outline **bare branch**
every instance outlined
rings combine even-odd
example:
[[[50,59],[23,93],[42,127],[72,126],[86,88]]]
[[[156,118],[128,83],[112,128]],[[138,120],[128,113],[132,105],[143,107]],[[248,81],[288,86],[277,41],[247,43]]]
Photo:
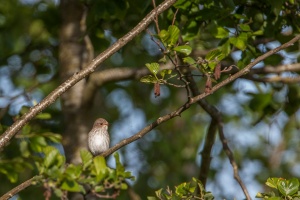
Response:
[[[210,125],[207,132],[203,149],[201,153],[202,158],[201,161],[200,171],[199,175],[199,179],[205,188],[206,184],[206,183],[209,172],[211,160],[211,153],[213,145],[215,141],[216,131],[217,133],[218,122],[216,122],[213,118],[210,123]]]
[[[88,66],[75,74],[69,78],[39,103],[33,107],[25,114],[20,118],[1,135],[0,140],[0,151],[2,151],[4,147],[10,140],[20,129],[40,112],[51,104],[66,91],[82,79],[93,72],[94,72],[97,67],[104,61],[120,49],[140,33],[152,22],[156,15],[160,14],[163,12],[176,2],[176,0],[166,0],[157,7],[158,8],[153,9],[140,23],[124,36],[106,50],[100,54],[94,59],[92,61]]]
[[[265,77],[259,78],[261,77],[253,77],[247,76],[247,80],[248,79],[259,82],[279,82],[289,84],[296,83],[300,82],[300,78],[299,76],[295,77],[285,77],[279,76]]]
[[[277,67],[267,66],[260,68],[251,69],[250,74],[265,74],[274,73],[289,72],[293,71],[294,72],[299,72],[300,70],[300,63],[296,63],[292,64],[289,64],[278,66]]]
[[[5,200],[9,199],[32,184],[33,182],[42,178],[42,176],[35,176],[31,178],[17,186],[16,187],[9,191],[1,197],[0,196],[0,200]]]
[[[229,159],[230,162],[233,168],[234,176],[234,177],[239,184],[243,191],[245,195],[247,200],[251,200],[251,198],[248,191],[246,187],[242,181],[239,175],[238,171],[238,167],[234,159],[233,154],[228,145],[227,141],[223,132],[223,126],[221,125],[219,125],[219,134],[223,147],[223,149]]]

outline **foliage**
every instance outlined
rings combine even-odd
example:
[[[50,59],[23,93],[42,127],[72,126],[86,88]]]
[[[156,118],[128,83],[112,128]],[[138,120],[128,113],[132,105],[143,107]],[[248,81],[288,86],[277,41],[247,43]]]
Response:
[[[64,156],[60,154],[56,148],[49,146],[43,149],[44,157],[43,162],[36,162],[36,164],[39,174],[43,176],[42,182],[44,186],[48,191],[52,191],[59,197],[65,196],[66,192],[80,192],[85,195],[90,192],[94,195],[98,196],[102,195],[113,196],[115,197],[119,195],[120,190],[127,190],[127,185],[125,180],[134,178],[129,171],[128,173],[120,162],[118,152],[114,155],[117,168],[113,169],[109,168],[106,164],[105,158],[101,156],[94,157],[86,150],[82,150],[81,155],[82,163],[78,165],[70,164],[66,166]],[[86,190],[86,185],[91,186]]]
[[[161,189],[157,191],[156,192],[156,197],[161,200],[171,200],[169,199],[176,200],[180,200],[184,199],[186,200],[197,199],[210,200],[214,199],[214,196],[209,192],[205,191],[205,189],[201,182],[195,178],[193,178],[192,181],[187,183],[185,182],[177,186],[175,186],[175,190],[174,192],[169,188],[165,189]],[[148,200],[154,200],[157,198],[153,197],[148,197]]]
[[[256,198],[269,199],[269,200],[292,199],[299,199],[300,197],[299,184],[299,180],[296,178],[289,179],[279,178],[268,178],[266,185],[274,190],[276,192],[264,193],[257,193]]]
[[[140,81],[116,78],[104,85],[91,83],[92,87],[102,85],[94,94],[85,111],[74,115],[85,113],[90,114],[86,118],[91,120],[102,115],[107,116],[113,123],[111,129],[113,144],[139,131],[141,127],[166,114],[173,111],[186,102],[190,96],[186,95],[183,80],[192,75],[199,91],[209,93],[213,85],[227,78],[266,52],[286,42],[300,32],[299,1],[267,0],[238,1],[234,0],[178,0],[173,7],[157,17],[157,21],[104,63],[100,68],[105,70],[110,68],[123,70],[125,66],[136,71],[145,65],[149,74],[142,77]],[[81,192],[89,195],[85,185],[89,185],[93,194],[101,194],[118,195],[119,191],[128,189],[125,180],[133,177],[127,170],[138,173],[133,189],[144,199],[155,191],[168,185],[177,185],[174,190],[162,189],[156,192],[156,197],[160,199],[171,199],[192,198],[196,190],[203,191],[201,198],[212,199],[211,193],[207,192],[198,180],[194,178],[190,183],[182,182],[196,176],[202,163],[202,149],[211,119],[208,113],[196,105],[184,112],[180,118],[175,118],[159,126],[141,140],[120,149],[124,166],[120,162],[119,155],[115,154],[116,169],[109,168],[103,157],[92,158],[88,151],[81,151],[81,165],[66,163],[60,145],[65,144],[62,114],[65,110],[58,100],[26,125],[0,154],[0,164],[1,194],[7,192],[15,186],[32,177],[41,175],[42,179],[35,180],[35,184],[46,189],[49,198],[53,191],[56,196],[64,196],[67,192]],[[251,184],[262,184],[269,176],[288,177],[298,177],[297,167],[300,161],[298,132],[299,126],[300,90],[298,82],[284,82],[298,76],[299,70],[259,73],[254,71],[206,98],[209,105],[217,107],[223,120],[225,133],[238,165]],[[60,76],[68,74],[59,74],[59,35],[60,23],[59,6],[53,1],[26,1],[10,0],[0,5],[0,107],[0,135],[12,125],[14,121],[47,96],[61,81]],[[153,7],[150,0],[108,1],[80,0],[88,9],[87,32],[93,44],[96,56],[102,52],[119,38],[131,30]],[[227,158],[222,152],[221,142],[217,139],[211,154],[212,162],[208,176],[209,188],[216,198],[234,199],[238,193],[227,193],[221,174],[228,174]],[[276,192],[266,193],[258,193],[256,197],[268,199],[299,198],[298,179],[269,178],[266,184]],[[299,63],[299,45],[293,45],[267,58],[255,67],[259,68],[275,67],[278,71],[282,65]],[[25,199],[37,199],[41,191],[27,189],[19,194]],[[170,70],[162,67],[169,63],[173,66]],[[86,78],[83,82],[89,82],[92,78]],[[191,74],[179,73],[186,70]],[[75,96],[72,100],[82,101]],[[153,100],[153,89],[155,97],[161,96]],[[277,82],[272,77],[280,78]],[[249,174],[244,172],[251,168]]]

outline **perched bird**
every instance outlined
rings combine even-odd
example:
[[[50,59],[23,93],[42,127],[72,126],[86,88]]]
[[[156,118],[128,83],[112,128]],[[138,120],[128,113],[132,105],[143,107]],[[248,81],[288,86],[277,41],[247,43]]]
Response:
[[[108,127],[109,123],[104,119],[102,118],[98,118],[94,123],[92,130],[89,132],[88,137],[88,147],[91,153],[95,156],[99,155],[108,149],[109,149],[110,138],[108,132]]]

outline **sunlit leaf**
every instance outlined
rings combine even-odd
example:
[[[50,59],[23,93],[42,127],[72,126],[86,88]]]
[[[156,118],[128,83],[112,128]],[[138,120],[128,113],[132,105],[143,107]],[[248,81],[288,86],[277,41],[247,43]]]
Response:
[[[72,180],[67,180],[63,181],[63,182],[61,186],[61,189],[72,192],[81,192],[85,193],[85,190],[82,185],[78,184],[76,181]]]
[[[140,82],[147,83],[156,83],[158,81],[157,78],[152,75],[145,75],[147,76],[143,76],[140,80]]]
[[[169,25],[168,31],[170,35],[170,39],[168,45],[172,45],[172,46],[176,44],[178,40],[180,31],[177,26],[173,25],[171,25],[170,27]]]
[[[226,29],[222,27],[217,27],[217,33],[215,33],[215,37],[217,38],[221,38],[220,39],[228,37],[229,33],[230,32]]]
[[[277,184],[280,179],[278,178],[268,178],[266,182],[266,185],[272,188],[278,189],[277,188]]]
[[[220,61],[220,60],[224,59],[225,56],[223,52],[219,49],[213,49],[215,50],[211,50],[206,56],[205,59],[209,61],[216,60]]]
[[[278,189],[281,193],[282,194],[285,196],[290,196],[294,194],[298,191],[299,187],[299,182],[297,178],[293,178],[288,180],[282,179],[280,179],[277,184],[278,188]]]
[[[49,113],[40,113],[35,117],[38,119],[43,119],[43,120],[47,119],[51,119],[51,114]]]
[[[172,73],[172,70],[170,69],[165,69],[161,71],[160,74],[162,77],[163,80],[166,74],[167,75],[168,75]]]
[[[147,63],[145,64],[146,66],[153,75],[156,75],[158,73],[159,69],[160,68],[158,63],[149,63],[151,64]]]
[[[96,156],[93,160],[94,165],[95,167],[96,173],[97,175],[106,170],[107,167],[105,159],[103,156]]]
[[[77,165],[71,164],[69,165],[68,165],[65,171],[65,174],[69,177],[67,178],[76,179],[81,175],[82,172],[82,168],[81,165]]]
[[[158,35],[162,42],[165,43],[167,42],[170,36],[169,32],[165,30],[161,30],[159,34]]]
[[[247,33],[243,33],[245,32],[241,33],[238,37],[233,37],[229,39],[232,44],[239,49],[243,51],[244,50],[246,49],[247,45],[247,40],[248,38]]]
[[[83,168],[84,170],[89,166],[91,165],[93,161],[93,157],[91,153],[87,150],[86,149],[82,149],[80,152],[80,156],[83,164]]]
[[[189,63],[187,64],[192,65],[196,63],[196,61],[191,57],[184,57],[183,60],[184,63]]]
[[[48,168],[49,167],[53,164],[55,163],[56,159],[56,158],[59,154],[59,152],[56,148],[48,146],[49,147],[44,148],[43,153],[44,151],[45,156],[44,161],[44,166]]]
[[[188,45],[181,45],[183,46],[178,46],[173,49],[176,51],[182,53],[186,55],[188,55],[192,52],[192,48]]]

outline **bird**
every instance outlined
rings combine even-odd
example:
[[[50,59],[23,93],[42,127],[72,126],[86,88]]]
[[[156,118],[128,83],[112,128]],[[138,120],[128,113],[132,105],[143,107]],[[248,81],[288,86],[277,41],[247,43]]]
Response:
[[[99,155],[106,151],[108,148],[109,150],[110,137],[108,132],[108,128],[109,124],[106,120],[102,118],[98,118],[94,123],[94,124],[91,131],[89,132],[88,137],[88,148],[94,157],[95,156]]]

